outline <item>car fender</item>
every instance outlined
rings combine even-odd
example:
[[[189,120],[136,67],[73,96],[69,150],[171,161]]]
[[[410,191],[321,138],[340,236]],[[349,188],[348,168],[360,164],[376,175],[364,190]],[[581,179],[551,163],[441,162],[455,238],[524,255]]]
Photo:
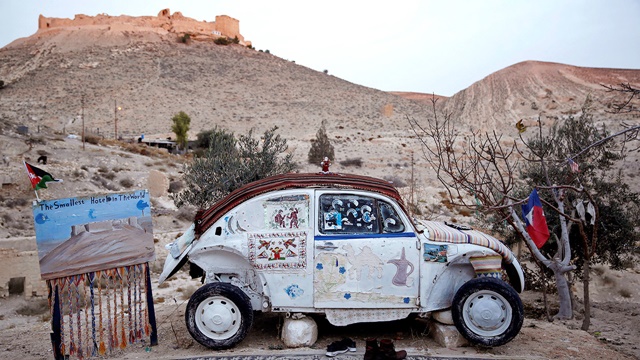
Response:
[[[263,311],[267,310],[270,306],[268,285],[261,273],[258,273],[250,263],[244,254],[233,248],[222,245],[213,245],[215,246],[197,247],[191,250],[189,256],[189,261],[198,266],[206,273],[204,283],[221,282],[228,282],[240,288],[251,300],[254,309]]]
[[[167,279],[177,272],[188,260],[187,256],[194,245],[195,237],[195,224],[192,224],[190,228],[181,236],[165,247],[170,251],[168,252],[162,272],[159,277],[159,284],[161,284]]]

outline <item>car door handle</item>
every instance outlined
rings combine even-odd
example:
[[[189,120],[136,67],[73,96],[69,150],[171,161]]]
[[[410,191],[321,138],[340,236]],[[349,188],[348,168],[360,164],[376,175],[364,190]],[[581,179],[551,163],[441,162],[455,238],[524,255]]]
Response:
[[[325,250],[334,250],[338,248],[337,246],[333,245],[333,243],[329,242],[328,242],[324,245],[318,245],[317,244],[316,249]]]

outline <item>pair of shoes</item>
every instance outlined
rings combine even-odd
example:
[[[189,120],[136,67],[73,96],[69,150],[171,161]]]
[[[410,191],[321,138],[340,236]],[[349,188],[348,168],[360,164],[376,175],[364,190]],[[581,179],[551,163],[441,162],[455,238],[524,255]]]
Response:
[[[369,338],[365,339],[366,343],[366,350],[364,356],[364,360],[401,360],[406,358],[407,354],[405,350],[396,351],[392,339],[381,339],[379,345],[377,339]]]
[[[349,338],[345,338],[339,341],[335,341],[327,346],[326,356],[331,357],[341,354],[348,352],[346,351],[355,352],[356,350],[356,346],[355,341]]]

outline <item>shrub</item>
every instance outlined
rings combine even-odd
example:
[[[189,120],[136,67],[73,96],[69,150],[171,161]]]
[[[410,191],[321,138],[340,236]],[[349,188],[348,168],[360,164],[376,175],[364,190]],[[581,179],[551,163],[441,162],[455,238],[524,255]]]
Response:
[[[170,182],[168,192],[171,193],[177,193],[181,191],[184,187],[184,183],[180,180],[176,181],[172,181]]]
[[[245,184],[274,175],[290,172],[296,168],[296,164],[292,160],[293,154],[282,155],[288,148],[286,140],[275,134],[278,127],[274,127],[266,131],[260,139],[253,138],[253,129],[246,135],[241,135],[237,140],[233,134],[223,130],[218,130],[211,135],[209,148],[203,156],[195,158],[191,164],[186,167],[183,177],[186,188],[178,194],[171,194],[171,198],[175,201],[178,207],[189,204],[202,208],[206,208],[236,189]]]
[[[114,180],[116,178],[116,174],[113,172],[109,171],[109,172],[103,174],[103,177],[109,180]]]
[[[179,41],[182,43],[187,44],[190,42],[191,36],[191,35],[187,33],[179,37]]]
[[[350,158],[343,161],[340,161],[340,165],[344,166],[345,167],[353,166],[360,167],[362,166],[362,158]]]
[[[320,164],[324,157],[328,157],[330,160],[334,160],[335,156],[333,144],[332,146],[326,132],[326,123],[327,122],[323,121],[316,135],[316,138],[312,140],[311,147],[308,154],[308,162],[311,164]]]
[[[101,139],[99,136],[91,134],[85,134],[84,138],[85,142],[95,145],[97,145],[99,144]]]
[[[228,45],[232,42],[231,41],[229,38],[225,37],[219,37],[215,39],[214,38],[214,43],[218,45]]]
[[[4,88],[5,84],[4,81],[0,80],[0,89]]]
[[[129,178],[125,178],[120,180],[120,185],[125,188],[130,188],[134,186],[134,182],[133,180]]]

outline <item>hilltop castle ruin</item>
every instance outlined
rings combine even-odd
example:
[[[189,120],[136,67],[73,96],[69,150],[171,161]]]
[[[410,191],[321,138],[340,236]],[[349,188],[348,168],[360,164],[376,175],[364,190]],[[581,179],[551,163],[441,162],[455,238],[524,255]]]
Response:
[[[232,39],[237,37],[241,45],[250,46],[250,42],[245,40],[239,31],[239,20],[226,15],[217,15],[214,22],[200,21],[183,16],[180,12],[170,13],[170,9],[163,9],[155,16],[148,16],[136,17],[124,15],[118,16],[110,16],[106,14],[100,14],[96,16],[90,16],[76,13],[74,19],[60,18],[51,18],[40,15],[38,22],[38,33],[54,28],[77,27],[87,27],[100,28],[105,27],[111,30],[118,30],[123,31],[140,29],[142,28],[159,30],[180,35],[189,34],[192,38],[200,40],[213,39],[220,37],[226,37]]]

